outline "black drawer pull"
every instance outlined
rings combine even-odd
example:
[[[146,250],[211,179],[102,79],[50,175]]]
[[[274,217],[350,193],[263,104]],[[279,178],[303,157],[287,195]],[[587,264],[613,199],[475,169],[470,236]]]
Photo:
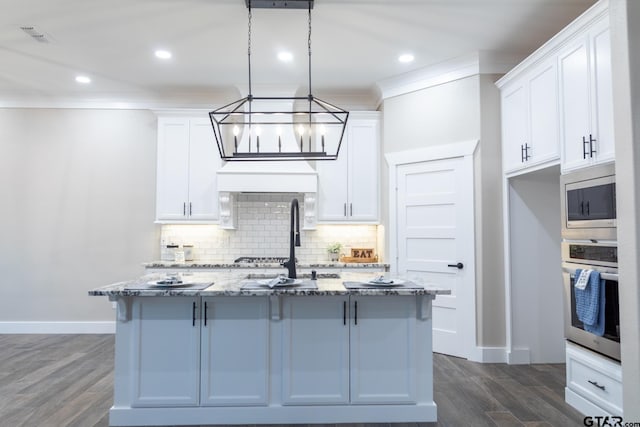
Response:
[[[343,325],[346,325],[346,312],[347,302],[345,301],[343,301]]]
[[[192,326],[194,326],[195,328],[196,314],[196,302],[193,302],[192,309]]]
[[[354,324],[357,325],[358,323],[358,306],[357,301],[355,301],[354,306]]]
[[[598,384],[597,381],[594,381],[588,380],[589,383],[603,391],[605,390],[605,386],[601,385]]]
[[[454,267],[458,269],[462,269],[464,267],[463,263],[459,262],[456,264],[449,264],[446,266],[450,267]]]

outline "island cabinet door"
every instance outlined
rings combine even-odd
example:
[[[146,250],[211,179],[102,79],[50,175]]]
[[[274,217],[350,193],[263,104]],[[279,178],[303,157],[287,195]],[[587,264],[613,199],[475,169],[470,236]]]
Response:
[[[132,300],[131,369],[131,384],[132,398],[131,407],[183,406],[198,406],[199,388],[200,336],[200,324],[197,314],[199,310],[199,299],[190,297],[137,297]]]
[[[357,404],[390,403],[403,404],[417,403],[416,389],[417,367],[416,353],[417,349],[416,337],[416,298],[412,296],[351,296],[350,366],[351,402]]]
[[[267,297],[234,296],[236,297],[206,297],[202,299],[202,330],[201,387],[201,406],[224,405],[266,405],[268,393],[269,363],[269,319],[268,314],[269,302]]]
[[[314,296],[310,297],[300,296],[283,298],[281,323],[282,331],[282,404],[287,405],[334,404],[347,404],[349,400],[349,380],[348,376],[349,348],[348,296]]]

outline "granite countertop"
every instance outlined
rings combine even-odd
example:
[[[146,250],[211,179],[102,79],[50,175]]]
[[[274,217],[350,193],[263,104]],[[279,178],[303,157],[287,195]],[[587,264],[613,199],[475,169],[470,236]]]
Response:
[[[247,279],[247,271],[237,271],[226,272],[186,273],[180,275],[184,283],[213,284],[201,289],[197,289],[186,287],[150,289],[144,289],[148,282],[165,278],[165,274],[149,274],[134,280],[116,283],[89,291],[89,295],[94,296],[124,297],[131,296],[254,296],[277,295],[306,295],[310,296],[331,295],[427,295],[450,294],[452,291],[426,283],[421,283],[415,280],[413,282],[424,287],[417,289],[394,287],[386,287],[351,289],[346,289],[343,285],[344,281],[357,282],[366,282],[378,276],[374,273],[354,272],[341,272],[339,278],[334,277],[324,278],[320,276],[317,281],[317,289],[302,289],[294,287],[255,289],[241,289],[243,285],[256,281],[256,279]]]
[[[258,268],[282,268],[281,264],[277,263],[244,263],[222,262],[213,262],[191,261],[183,263],[178,263],[171,261],[155,261],[142,264],[146,268],[155,268],[159,269],[163,268],[182,269],[235,269]],[[296,263],[297,269],[309,269],[338,268],[342,269],[351,268],[355,269],[362,268],[379,268],[388,269],[391,265],[384,263],[356,263],[331,262],[327,263]]]

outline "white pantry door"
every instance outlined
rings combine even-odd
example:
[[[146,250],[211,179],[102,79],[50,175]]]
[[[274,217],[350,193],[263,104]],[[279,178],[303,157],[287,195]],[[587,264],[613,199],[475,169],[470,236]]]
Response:
[[[473,167],[471,158],[458,157],[400,165],[396,168],[397,198],[397,256],[398,273],[410,277],[418,277],[426,282],[451,290],[451,295],[438,295],[433,302],[433,347],[435,352],[468,358],[475,343],[475,282],[473,273],[474,247]]]

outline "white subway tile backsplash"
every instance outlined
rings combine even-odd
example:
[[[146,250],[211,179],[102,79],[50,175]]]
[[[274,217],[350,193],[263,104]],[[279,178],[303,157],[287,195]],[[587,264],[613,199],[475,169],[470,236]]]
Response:
[[[217,225],[163,225],[161,231],[161,255],[167,251],[162,248],[168,244],[190,244],[194,246],[194,260],[202,262],[231,262],[240,256],[289,256],[290,201],[296,196],[300,202],[300,218],[304,218],[303,198],[301,194],[285,193],[257,194],[243,193],[236,198],[236,207],[238,214],[237,230],[220,229]],[[344,254],[352,247],[369,247],[378,248],[378,227],[374,225],[318,225],[316,230],[301,230],[301,247],[296,247],[296,256],[300,262],[324,262],[328,260],[326,247],[333,242],[342,242]]]

